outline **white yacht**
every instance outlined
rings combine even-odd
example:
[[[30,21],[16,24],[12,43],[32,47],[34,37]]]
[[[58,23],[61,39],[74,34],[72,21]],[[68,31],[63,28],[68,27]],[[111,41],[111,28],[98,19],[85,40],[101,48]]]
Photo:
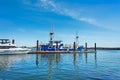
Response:
[[[15,42],[13,39],[12,42],[8,39],[0,39],[0,54],[20,54],[29,53],[27,52],[31,51],[31,49],[19,47],[16,47]]]

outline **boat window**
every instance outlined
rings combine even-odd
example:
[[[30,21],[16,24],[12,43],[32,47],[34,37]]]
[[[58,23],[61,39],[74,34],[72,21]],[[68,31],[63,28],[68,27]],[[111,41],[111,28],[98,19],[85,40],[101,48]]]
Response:
[[[50,45],[48,48],[52,48]]]
[[[0,46],[0,49],[6,49],[13,48],[17,48],[14,46]]]
[[[3,44],[10,43],[10,40],[8,39],[0,39],[0,43]]]

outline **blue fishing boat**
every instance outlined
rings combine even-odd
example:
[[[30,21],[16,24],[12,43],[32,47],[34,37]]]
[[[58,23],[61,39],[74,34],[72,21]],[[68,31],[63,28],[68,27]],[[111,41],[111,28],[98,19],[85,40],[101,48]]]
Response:
[[[50,41],[46,44],[40,44],[40,51],[82,51],[83,50],[83,46],[81,45],[80,47],[78,44],[78,40],[79,36],[77,34],[76,37],[76,42],[74,42],[72,47],[68,46],[65,46],[62,42],[61,40],[55,40],[57,41],[53,40],[53,35],[54,33],[52,29],[50,33],[49,32],[50,37]]]

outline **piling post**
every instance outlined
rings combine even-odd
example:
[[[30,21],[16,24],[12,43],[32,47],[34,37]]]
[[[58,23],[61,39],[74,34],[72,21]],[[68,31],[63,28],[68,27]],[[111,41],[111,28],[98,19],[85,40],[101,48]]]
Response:
[[[85,43],[85,51],[87,51],[87,43]]]
[[[13,38],[12,43],[13,44],[15,44],[15,40]]]
[[[39,46],[39,40],[37,40],[36,45],[36,52],[38,52]]]
[[[74,41],[73,46],[74,52],[76,49],[76,43]]]
[[[94,49],[96,52],[96,42],[94,45]]]
[[[56,51],[58,51],[58,42],[56,42]]]

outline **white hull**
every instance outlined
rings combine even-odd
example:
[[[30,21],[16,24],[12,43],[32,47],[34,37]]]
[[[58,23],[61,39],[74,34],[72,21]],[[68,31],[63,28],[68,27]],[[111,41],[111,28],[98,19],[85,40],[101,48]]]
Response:
[[[25,54],[31,51],[29,50],[31,49],[23,48],[11,48],[7,49],[0,49],[0,54]]]

